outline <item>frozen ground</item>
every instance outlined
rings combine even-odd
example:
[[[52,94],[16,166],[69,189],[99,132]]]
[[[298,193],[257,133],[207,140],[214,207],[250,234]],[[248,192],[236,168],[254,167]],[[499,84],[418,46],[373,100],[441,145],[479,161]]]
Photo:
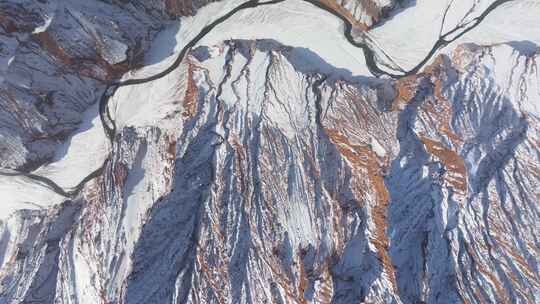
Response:
[[[48,178],[52,180],[60,186],[65,189],[73,188],[83,180],[87,175],[101,167],[108,154],[108,141],[105,135],[98,112],[98,102],[85,112],[83,116],[83,121],[76,132],[56,151],[55,158],[53,162],[36,170],[34,173]]]
[[[210,33],[201,41],[200,45],[213,45],[225,39],[272,39],[289,46],[306,48],[315,53],[328,63],[338,69],[343,69],[349,71],[351,76],[371,76],[367,68],[362,51],[350,44],[343,35],[343,25],[341,21],[329,13],[303,1],[293,0],[270,6],[259,7],[249,10],[241,11]],[[315,72],[317,67],[313,67]]]
[[[380,26],[370,31],[370,35],[382,48],[388,54],[402,67],[407,70],[413,67],[426,56],[437,39],[440,31],[445,9],[451,1],[450,9],[447,14],[445,25],[443,32],[450,30],[464,18],[472,6],[472,1],[465,1],[461,0],[453,1],[445,0],[441,1],[423,0],[417,0],[415,5],[405,10],[399,14],[399,18],[392,18]],[[540,45],[540,33],[538,23],[538,16],[540,16],[540,1],[528,0],[507,2],[491,12],[480,24],[453,43],[442,50],[445,54],[451,52],[458,44],[470,42],[484,45],[501,43],[511,41],[519,41],[528,40]],[[493,0],[481,0],[465,20],[466,22],[479,15]]]
[[[56,151],[54,161],[44,166],[31,173],[50,179],[67,191],[79,184],[83,179],[102,165],[108,154],[108,141],[104,133],[98,113],[98,105],[97,103],[84,113],[82,122],[78,130]],[[39,209],[60,203],[66,198],[54,192],[50,187],[27,177],[19,176],[0,176],[0,196],[3,202],[0,206],[0,219],[5,219],[15,211],[21,209]]]
[[[282,302],[389,303],[506,302],[500,286],[519,302],[535,303],[538,268],[533,246],[536,239],[537,214],[535,210],[537,159],[538,80],[533,54],[523,55],[520,50],[537,52],[535,44],[519,41],[535,35],[497,32],[503,19],[493,21],[493,32],[478,26],[460,41],[484,38],[476,43],[501,39],[519,40],[504,45],[484,48],[469,45],[461,47],[451,62],[460,75],[442,61],[430,73],[398,81],[371,79],[361,50],[347,43],[339,19],[303,1],[289,0],[283,3],[241,11],[208,34],[199,44],[200,60],[187,61],[163,77],[143,84],[120,87],[108,103],[118,131],[111,150],[95,105],[86,112],[80,128],[56,152],[52,162],[34,172],[69,190],[111,157],[100,179],[73,201],[73,208],[49,208],[65,200],[46,185],[20,176],[0,177],[0,265],[9,260],[0,285],[0,303],[74,301],[81,303],[139,303],[190,302],[179,298],[182,294],[193,294],[192,302],[248,302]],[[438,35],[446,1],[421,1],[402,18],[389,20],[371,34],[379,45],[407,69],[423,58]],[[196,18],[185,18],[161,31],[145,58],[146,67],[125,74],[123,79],[146,78],[167,69],[179,52],[201,29],[242,1],[226,1],[201,8]],[[457,0],[447,13],[445,32],[460,22],[469,22],[490,4],[481,0],[463,21],[473,0]],[[529,2],[520,27],[535,26],[529,20],[537,7],[536,2]],[[503,6],[493,14],[513,19],[512,7]],[[4,219],[19,209],[45,209],[47,216],[35,211]],[[391,87],[403,85],[397,99]],[[333,74],[324,79],[312,72]],[[433,85],[440,78],[442,86]]]
[[[0,176],[0,195],[2,202],[0,205],[0,220],[5,220],[15,211],[23,209],[29,209],[33,210],[42,209],[62,202],[65,198],[57,194],[51,189],[28,178],[21,176]]]
[[[350,78],[357,76],[371,76],[367,67],[361,50],[351,45],[343,36],[343,23],[329,13],[301,0],[292,0],[276,4],[242,10],[218,26],[200,41],[199,45],[214,45],[229,39],[272,39],[289,46],[303,48],[312,54],[316,54],[318,58],[306,63],[306,68],[313,72],[326,72],[330,64],[334,72],[341,68],[341,77]],[[120,88],[111,102],[111,108],[118,127],[127,126],[145,126],[155,124],[167,111],[178,98],[170,95],[170,87],[178,84],[178,70],[160,79],[148,83]],[[215,19],[206,16],[216,16],[218,11],[225,12],[235,6],[229,2],[224,9],[222,4],[216,3],[203,8],[197,18],[186,18],[176,24],[172,24],[158,35],[155,46],[151,48],[146,58],[151,65],[127,74],[123,79],[146,77],[161,71],[172,63],[183,46],[206,25]],[[313,65],[321,59],[329,65]],[[174,54],[162,51],[174,49]],[[154,63],[161,57],[166,57],[160,62]],[[148,103],[152,97],[152,104]]]
[[[343,69],[343,77],[370,76],[361,50],[349,44],[343,35],[343,26],[340,20],[328,13],[300,0],[291,0],[278,4],[254,8],[241,11],[209,33],[198,45],[214,45],[225,39],[273,39],[286,45],[301,47],[318,55],[324,61],[338,69]],[[414,6],[400,13],[399,18],[392,18],[369,33],[371,37],[404,68],[411,68],[427,54],[438,36],[447,1],[418,0]],[[99,118],[96,104],[84,114],[84,121],[77,132],[58,150],[52,163],[38,169],[35,173],[49,178],[65,189],[74,187],[87,175],[101,166],[108,152],[107,141]],[[179,69],[163,78],[144,84],[119,88],[110,105],[118,127],[155,125],[169,112],[179,98],[171,88],[184,85],[178,75],[186,72]],[[511,41],[531,40],[536,43],[540,43],[537,18],[540,14],[540,2],[529,0],[506,3],[491,13],[481,24],[443,51],[449,53],[458,43],[469,42],[488,44]],[[148,66],[126,74],[123,79],[146,77],[160,72],[172,63],[183,46],[199,32],[203,27],[242,2],[237,0],[209,4],[200,10],[196,17],[183,18],[181,22],[172,23],[158,35],[145,60]],[[13,210],[24,208],[39,208],[60,202],[62,198],[49,189],[26,178],[1,177],[0,194],[3,198],[2,217],[8,216]],[[446,17],[446,31],[457,24],[470,8],[469,1],[454,1]],[[479,3],[469,19],[479,14],[490,2],[485,1]],[[325,66],[309,66],[313,62],[305,64],[314,72],[324,72]]]

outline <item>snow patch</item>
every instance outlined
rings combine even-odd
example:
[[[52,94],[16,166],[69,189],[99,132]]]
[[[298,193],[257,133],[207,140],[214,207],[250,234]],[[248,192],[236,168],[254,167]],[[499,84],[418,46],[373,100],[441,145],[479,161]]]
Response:
[[[99,105],[96,103],[83,114],[82,121],[77,131],[64,143],[60,147],[55,153],[55,157],[53,162],[37,169],[34,173],[51,179],[61,187],[66,188],[73,188],[92,172],[101,167],[109,153],[109,146],[98,112]]]

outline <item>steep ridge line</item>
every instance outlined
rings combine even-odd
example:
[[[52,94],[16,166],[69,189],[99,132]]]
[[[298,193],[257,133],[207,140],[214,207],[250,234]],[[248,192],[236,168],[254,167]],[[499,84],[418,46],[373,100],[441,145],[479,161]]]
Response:
[[[203,28],[198,34],[183,47],[176,59],[168,68],[154,75],[148,77],[135,79],[130,79],[123,81],[115,81],[107,85],[99,100],[99,113],[102,124],[107,137],[112,145],[116,132],[116,126],[109,110],[108,105],[109,100],[120,87],[142,84],[162,78],[172,72],[180,65],[188,51],[218,25],[225,21],[241,10],[266,5],[270,5],[280,3],[287,0],[274,0],[263,2],[259,0],[250,0],[241,4]],[[472,25],[467,27],[453,38],[448,40],[447,38],[463,27],[459,26],[446,33],[441,35],[425,58],[412,69],[401,74],[395,74],[385,71],[378,67],[375,53],[366,43],[358,42],[353,38],[352,33],[353,26],[350,21],[338,12],[316,0],[300,0],[311,4],[320,9],[325,10],[341,20],[345,24],[344,35],[348,42],[354,46],[359,48],[363,51],[368,69],[372,75],[376,77],[387,76],[394,79],[397,79],[415,74],[431,59],[436,52],[453,42],[480,24],[485,17],[496,8],[503,4],[515,0],[497,0],[490,5],[482,14],[472,20]],[[23,176],[34,180],[44,185],[60,195],[70,198],[77,196],[87,182],[101,174],[105,167],[108,160],[107,158],[102,166],[88,175],[78,184],[73,189],[66,191],[52,180],[46,177],[19,170],[10,170],[10,172],[0,172],[0,175],[7,176]]]
[[[183,47],[176,59],[170,66],[161,72],[148,77],[136,79],[129,79],[125,81],[118,81],[108,85],[100,100],[100,116],[107,135],[112,143],[116,129],[114,122],[110,115],[107,105],[109,100],[114,94],[119,87],[141,84],[162,78],[174,70],[180,65],[188,51],[194,46],[212,30],[218,25],[222,23],[231,17],[239,11],[244,9],[258,7],[258,6],[276,4],[287,0],[273,0],[265,2],[260,2],[260,0],[249,0],[236,7],[226,14],[220,17],[205,27],[191,40]],[[107,123],[107,121],[111,123],[110,127]]]
[[[245,9],[265,5],[269,5],[285,1],[286,0],[274,0],[263,2],[259,0],[251,0],[241,4],[203,28],[195,37],[184,46],[176,59],[168,68],[161,72],[145,78],[135,79],[131,79],[124,81],[116,81],[107,85],[99,100],[99,113],[102,124],[107,137],[112,145],[116,131],[116,127],[110,113],[108,106],[108,102],[119,87],[134,85],[145,83],[159,79],[167,75],[178,67],[181,63],[187,52],[214,28],[225,21],[239,11]],[[91,173],[72,189],[66,191],[51,179],[43,176],[19,170],[0,171],[0,176],[23,176],[36,181],[60,195],[69,198],[73,198],[77,196],[87,182],[101,174],[106,166],[108,160],[105,160],[101,167]]]

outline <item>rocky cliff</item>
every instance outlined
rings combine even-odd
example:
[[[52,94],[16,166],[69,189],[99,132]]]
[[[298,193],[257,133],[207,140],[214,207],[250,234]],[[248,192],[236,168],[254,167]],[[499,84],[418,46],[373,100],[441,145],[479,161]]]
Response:
[[[57,3],[54,10],[47,10],[48,1],[32,7],[9,2],[0,7],[14,14],[0,14],[5,65],[2,71],[0,124],[2,172],[0,190],[7,194],[0,225],[0,303],[529,303],[540,302],[539,240],[540,132],[540,81],[537,68],[540,52],[536,42],[516,41],[495,44],[457,43],[447,51],[435,54],[418,73],[396,78],[352,74],[308,48],[286,45],[273,39],[223,39],[215,44],[201,41],[186,51],[176,66],[170,64],[177,54],[143,68],[145,54],[164,39],[151,40],[168,18],[181,18],[180,28],[194,37],[197,17],[213,20],[213,12],[226,12],[230,4],[178,2],[113,2]],[[109,138],[104,133],[109,123],[115,125]],[[93,141],[82,149],[72,147],[87,140]],[[169,67],[168,74],[151,77]],[[96,109],[100,99],[106,111]],[[69,192],[65,185],[80,185]],[[119,79],[113,90],[103,91]],[[130,79],[147,79],[128,85]],[[340,4],[350,9],[348,0]]]

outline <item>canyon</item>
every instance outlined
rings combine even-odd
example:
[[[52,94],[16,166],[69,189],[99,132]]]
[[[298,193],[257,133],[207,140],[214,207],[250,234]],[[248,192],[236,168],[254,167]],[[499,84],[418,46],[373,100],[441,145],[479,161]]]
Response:
[[[0,4],[0,195],[0,303],[537,303],[540,299],[539,253],[540,111],[540,82],[537,66],[540,38],[535,28],[540,2],[528,0],[441,2],[417,1],[320,1],[312,0],[240,1],[106,1],[102,2],[8,1]],[[415,40],[407,36],[410,26],[419,30]],[[501,22],[500,16],[512,19],[512,24]]]

